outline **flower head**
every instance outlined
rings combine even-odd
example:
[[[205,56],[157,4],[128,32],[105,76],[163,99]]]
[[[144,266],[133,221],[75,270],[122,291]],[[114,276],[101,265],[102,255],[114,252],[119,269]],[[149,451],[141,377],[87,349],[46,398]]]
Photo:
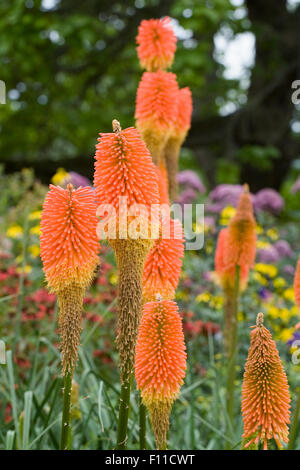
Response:
[[[79,286],[86,288],[90,281],[98,261],[99,243],[96,236],[96,228],[98,221],[96,214],[96,205],[92,191],[89,187],[73,190],[72,184],[66,189],[50,185],[50,190],[47,195],[43,207],[43,211],[41,219],[41,256],[48,284],[55,291],[60,290],[75,282]]]
[[[299,309],[300,309],[300,257],[299,259],[296,268],[294,279],[294,285],[295,301]]]
[[[186,356],[181,318],[178,313],[178,307],[174,301],[159,301],[144,304],[142,319],[140,326],[136,349],[136,356],[135,375],[138,389],[140,389],[142,398],[149,411],[151,425],[155,435],[157,448],[166,448],[166,438],[169,425],[169,416],[173,402],[177,397],[185,375],[186,363]]]
[[[148,72],[144,73],[140,82],[137,93],[135,117],[137,121],[137,126],[143,137],[155,163],[159,162],[162,150],[172,130],[176,120],[177,108],[178,86],[175,74],[159,70],[160,71],[152,73]]]
[[[287,378],[282,366],[277,348],[268,329],[263,326],[263,313],[258,313],[256,324],[251,333],[251,343],[245,368],[244,378],[242,390],[242,410],[244,425],[244,431],[243,438],[249,439],[246,445],[248,448],[254,441],[257,445],[260,441],[263,445],[264,450],[267,450],[268,440],[273,438],[276,442],[279,448],[282,448],[282,441],[288,443],[288,428],[290,412],[290,399]]]
[[[256,251],[256,232],[255,227],[256,227],[251,200],[251,197],[247,185],[244,186],[244,191],[240,196],[235,216],[231,220],[228,227],[228,233],[225,241],[224,252],[224,262],[227,267],[239,265],[239,266],[248,265],[250,268],[254,263]]]
[[[181,141],[185,139],[187,133],[190,128],[191,124],[192,110],[192,97],[190,89],[187,87],[178,90],[177,95],[177,104],[178,102],[177,115],[173,133],[176,136],[181,138]]]
[[[160,204],[165,204],[170,205],[170,202],[168,192],[168,177],[167,170],[164,163],[162,162],[161,161],[157,169],[158,173],[158,181],[160,200]]]
[[[227,266],[224,261],[224,251],[226,248],[226,243],[228,235],[228,228],[225,228],[220,231],[218,238],[216,250],[215,255],[215,269],[220,282],[224,291],[231,292],[234,290],[235,282],[235,266],[233,265]],[[240,272],[240,287],[242,291],[246,286],[249,274],[249,265],[242,264]]]
[[[284,206],[284,201],[280,194],[275,190],[271,188],[266,188],[259,191],[255,196],[254,203],[254,207],[255,211],[264,211],[276,214],[281,211]]]
[[[146,259],[143,277],[143,297],[146,302],[155,300],[157,293],[161,295],[163,299],[172,299],[175,295],[175,290],[178,284],[184,253],[184,239],[182,226],[179,220],[170,220],[163,221],[160,236],[155,242]],[[166,232],[169,228],[169,233]]]
[[[177,40],[170,22],[170,18],[166,17],[161,20],[157,19],[143,20],[138,29],[137,43],[138,45],[137,51],[141,66],[151,72],[161,69],[165,69],[171,66],[173,61],[176,48],[176,44]]]
[[[201,193],[205,193],[205,188],[202,182],[197,173],[191,170],[186,170],[179,172],[177,176],[177,182],[182,186],[186,186],[187,188],[191,188]]]
[[[100,134],[99,142],[96,147],[96,157],[94,183],[96,190],[97,203],[104,207],[109,204],[115,211],[117,219],[125,214],[126,207],[131,213],[128,212],[128,217],[134,218],[139,212],[142,218],[148,223],[151,213],[152,206],[159,203],[158,177],[157,170],[152,161],[148,150],[138,131],[132,127],[121,131],[119,123],[114,121],[115,132],[111,133],[104,133]]]

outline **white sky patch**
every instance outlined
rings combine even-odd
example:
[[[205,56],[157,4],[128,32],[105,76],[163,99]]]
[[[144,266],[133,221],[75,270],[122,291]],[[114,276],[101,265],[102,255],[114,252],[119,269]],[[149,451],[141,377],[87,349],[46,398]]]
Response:
[[[193,31],[192,30],[183,28],[179,23],[179,22],[177,19],[171,18],[171,24],[173,28],[175,34],[178,40],[187,40],[192,39],[193,35]]]
[[[214,36],[215,50],[215,58],[225,67],[224,76],[227,79],[233,79],[242,80],[249,77],[249,69],[253,66],[255,57],[255,36],[250,32],[241,33],[231,38],[221,30]]]
[[[61,0],[42,0],[41,4],[41,8],[44,10],[50,10],[54,8],[60,1]]]
[[[300,0],[288,0],[287,3],[287,8],[289,11],[293,11],[299,6],[300,2]]]

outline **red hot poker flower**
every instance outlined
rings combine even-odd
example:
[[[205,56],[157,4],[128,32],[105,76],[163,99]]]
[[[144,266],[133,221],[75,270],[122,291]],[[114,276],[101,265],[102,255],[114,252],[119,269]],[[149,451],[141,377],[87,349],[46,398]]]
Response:
[[[143,401],[148,408],[152,427],[156,438],[157,448],[166,448],[166,437],[169,424],[169,416],[172,404],[177,397],[185,375],[186,363],[186,356],[181,318],[178,313],[178,308],[175,302],[166,300],[147,303],[144,305],[142,318],[139,330],[136,351],[136,360],[135,373],[138,389],[140,389]]]
[[[170,22],[170,18],[166,17],[163,20],[157,19],[143,20],[138,29],[137,43],[138,45],[137,51],[141,66],[148,71],[153,72],[159,69],[165,69],[171,66],[173,61],[176,48],[176,44],[177,40],[171,25]]]
[[[154,163],[158,164],[161,158],[161,155],[166,142],[175,124],[177,113],[177,108],[178,86],[175,74],[166,72],[160,70],[154,73],[144,72],[138,88],[137,95],[135,116],[137,121],[137,126],[141,133],[152,156]]]
[[[288,443],[288,426],[290,419],[290,399],[287,378],[282,366],[277,348],[268,329],[263,326],[263,313],[258,313],[256,324],[251,333],[251,343],[245,368],[244,378],[242,390],[242,410],[244,425],[244,432],[243,437],[248,441],[245,447],[249,447],[254,441],[257,445],[260,441],[263,445],[263,449],[267,451],[268,441],[273,438],[276,442],[279,448],[283,448],[281,441]]]

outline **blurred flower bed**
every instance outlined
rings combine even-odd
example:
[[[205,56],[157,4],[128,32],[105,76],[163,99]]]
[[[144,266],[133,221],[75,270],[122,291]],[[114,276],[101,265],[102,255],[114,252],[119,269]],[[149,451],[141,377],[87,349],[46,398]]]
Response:
[[[49,334],[54,335],[58,347],[56,316],[57,310],[55,296],[46,290],[40,259],[39,239],[41,208],[47,188],[36,180],[32,171],[25,169],[21,173],[9,175],[0,174],[0,221],[2,229],[0,235],[0,303],[1,308],[0,325],[3,338],[9,346],[16,334],[19,340],[14,358],[15,363],[25,380],[33,365],[37,338],[44,338],[39,344],[40,350],[46,355],[50,347]],[[293,276],[300,249],[300,230],[298,222],[289,211],[282,196],[272,189],[265,189],[252,196],[257,223],[257,257],[255,266],[251,273],[248,287],[242,296],[239,315],[240,329],[239,341],[240,373],[249,347],[249,327],[254,324],[257,313],[263,310],[266,325],[273,333],[292,384],[292,392],[298,385],[298,367],[292,364],[293,341],[300,338],[299,313],[294,303]],[[205,241],[203,249],[196,251],[186,251],[180,285],[176,297],[182,314],[189,358],[189,368],[188,383],[190,376],[214,380],[210,367],[212,357],[217,369],[222,367],[222,345],[223,297],[214,272],[214,255],[218,231],[226,225],[234,214],[237,201],[242,189],[239,185],[219,185],[208,193],[202,181],[195,172],[188,170],[177,175],[180,188],[179,203],[205,203],[205,224],[198,230],[204,230]],[[83,343],[89,341],[91,352],[96,365],[107,376],[116,377],[117,372],[116,365],[115,330],[117,274],[114,258],[110,247],[103,243],[100,254],[101,264],[95,280],[84,301]],[[70,182],[76,187],[91,184],[88,180],[80,175],[59,169],[51,182],[63,186]],[[202,390],[196,398],[204,413],[210,405],[210,395]],[[12,419],[8,405],[0,401],[7,424]],[[296,183],[293,190],[295,199],[299,196]]]

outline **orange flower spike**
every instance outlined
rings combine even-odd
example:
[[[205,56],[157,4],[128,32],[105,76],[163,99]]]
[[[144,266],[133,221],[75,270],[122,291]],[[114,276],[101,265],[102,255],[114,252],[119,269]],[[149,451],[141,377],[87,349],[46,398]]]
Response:
[[[287,378],[281,363],[278,351],[270,333],[268,329],[263,326],[263,314],[259,313],[257,317],[256,324],[251,333],[251,342],[246,363],[242,391],[242,410],[244,426],[244,431],[243,438],[249,439],[245,447],[250,446],[254,441],[257,445],[261,441],[264,450],[267,450],[268,440],[273,438],[276,442],[279,448],[282,448],[282,442],[288,443],[288,426],[290,419],[290,398]]]
[[[295,270],[294,284],[295,300],[296,304],[300,310],[300,257],[297,263],[296,272]]]
[[[157,19],[143,20],[138,29],[138,34],[136,39],[138,44],[137,51],[141,66],[150,72],[154,72],[160,69],[166,69],[172,65],[176,48],[177,39],[170,23],[170,18],[166,17],[163,19]]]
[[[157,170],[152,161],[150,154],[137,129],[131,127],[121,131],[119,121],[113,121],[115,132],[111,133],[101,133],[96,146],[94,183],[96,191],[97,200],[99,204],[112,204],[116,210],[119,211],[119,197],[127,197],[127,207],[137,204],[144,204],[150,211],[151,205],[159,203],[158,181]]]
[[[170,202],[168,192],[168,176],[165,164],[161,161],[157,170],[158,172],[158,180],[160,199],[160,204],[166,204],[170,207]]]
[[[177,176],[179,164],[179,158],[181,147],[186,137],[191,125],[192,109],[192,97],[190,89],[187,87],[177,91],[177,114],[175,123],[164,150],[164,155],[167,167],[169,183],[169,194],[172,201],[176,200],[178,191],[177,182]]]
[[[255,261],[256,249],[256,226],[250,194],[248,185],[244,185],[244,192],[241,194],[236,212],[228,227],[228,234],[224,249],[224,264],[229,267],[238,265],[240,266],[247,265],[251,268]]]
[[[151,302],[144,304],[142,319],[140,325],[136,351],[136,358],[135,375],[138,389],[140,389],[143,402],[148,409],[152,428],[155,435],[157,449],[165,449],[169,424],[169,416],[173,402],[178,396],[185,375],[186,365],[186,356],[181,318],[178,313],[178,307],[175,302],[167,300]]]
[[[149,152],[138,131],[132,127],[122,131],[120,125],[117,121],[113,121],[114,133],[102,134],[96,149],[96,158],[94,182],[98,201],[102,204],[111,204],[116,211],[117,220],[123,215],[124,208],[119,205],[119,196],[127,196],[128,211],[133,204],[143,204],[147,212],[146,216],[149,223],[150,211],[153,204],[159,207],[159,198],[157,169],[153,163]],[[131,238],[129,227],[124,239],[121,230],[116,233],[116,237],[109,237],[109,242],[115,253],[119,270],[118,297],[118,333],[117,340],[119,348],[121,379],[123,386],[130,386],[130,378],[133,371],[136,339],[141,313],[142,291],[142,278],[145,260],[154,240],[150,238]],[[134,217],[128,216],[128,222],[134,222]],[[154,223],[159,223],[155,219]]]
[[[156,240],[146,259],[143,276],[143,300],[147,302],[155,300],[157,293],[161,295],[163,299],[167,299],[171,300],[175,297],[175,293],[179,280],[182,265],[182,261],[184,254],[184,239],[183,230],[180,220],[174,219],[169,221],[162,222],[162,227],[159,239]],[[170,221],[170,227],[169,234],[166,232]]]
[[[160,70],[154,73],[146,72],[144,73],[140,82],[137,93],[135,118],[136,116],[137,125],[150,152],[153,160],[155,164],[159,164],[164,147],[175,123],[177,112],[177,108],[178,86],[175,74],[166,72]]]
[[[66,189],[51,185],[43,206],[43,211],[41,221],[41,256],[48,285],[51,291],[57,293],[60,312],[59,317],[60,332],[62,340],[61,348],[62,354],[63,374],[68,370],[72,370],[75,365],[80,338],[82,309],[83,296],[93,277],[95,269],[98,264],[98,254],[100,246],[96,236],[96,228],[98,221],[96,214],[96,205],[93,194],[90,188],[79,188],[73,191],[73,187],[70,183]]]
[[[235,281],[235,266],[226,266],[224,260],[224,251],[226,246],[226,242],[228,235],[228,228],[223,228],[220,232],[218,237],[215,255],[215,270],[223,290],[231,295],[234,289]],[[240,266],[240,291],[243,291],[246,287],[249,275],[250,266],[244,264]]]

